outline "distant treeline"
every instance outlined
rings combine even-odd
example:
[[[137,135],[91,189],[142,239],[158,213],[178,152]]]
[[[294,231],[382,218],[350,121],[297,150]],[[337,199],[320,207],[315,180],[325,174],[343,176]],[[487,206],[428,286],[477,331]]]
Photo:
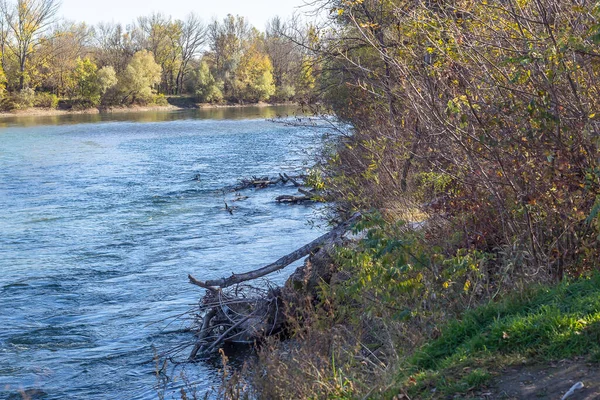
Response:
[[[313,63],[301,43],[305,42],[309,29],[293,19],[284,22],[278,17],[270,19],[264,33],[251,26],[243,17],[229,15],[221,21],[204,22],[201,17],[193,13],[183,20],[157,13],[140,17],[131,24],[103,23],[94,26],[56,19],[60,5],[58,0],[17,0],[0,4],[0,41],[1,61],[0,82],[1,96],[0,107],[5,110],[33,107],[56,107],[60,100],[65,107],[86,108],[90,107],[141,104],[166,104],[166,96],[173,95],[193,96],[197,102],[219,103],[224,102],[292,101],[308,95],[314,87]]]

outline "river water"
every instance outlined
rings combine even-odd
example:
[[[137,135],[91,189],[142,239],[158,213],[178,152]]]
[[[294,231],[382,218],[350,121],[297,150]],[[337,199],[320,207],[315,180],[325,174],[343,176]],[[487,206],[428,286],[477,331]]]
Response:
[[[321,146],[321,132],[269,122],[264,119],[294,112],[290,108],[274,107],[103,115],[73,115],[57,117],[4,119],[0,121],[0,305],[0,398],[21,398],[20,390],[41,399],[157,399],[154,355],[193,340],[193,336],[183,330],[191,324],[188,313],[204,292],[186,282],[188,272],[200,279],[216,278],[263,266],[322,234],[306,222],[319,216],[313,207],[278,205],[272,200],[280,194],[295,194],[293,186],[243,191],[248,200],[232,202],[236,194],[221,190],[244,177],[301,171],[311,164],[316,150]],[[202,393],[219,380],[211,362],[170,368],[169,375],[183,372]],[[281,284],[293,267],[273,277]],[[232,216],[224,210],[224,201],[235,208]]]

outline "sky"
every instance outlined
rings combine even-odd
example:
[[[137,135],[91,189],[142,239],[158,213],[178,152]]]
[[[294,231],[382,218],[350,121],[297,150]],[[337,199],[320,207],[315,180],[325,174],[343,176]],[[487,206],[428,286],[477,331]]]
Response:
[[[94,25],[100,22],[119,22],[125,24],[132,22],[139,16],[148,15],[154,12],[160,12],[178,19],[182,19],[192,11],[200,15],[205,22],[210,22],[213,16],[221,19],[229,13],[246,17],[251,24],[260,30],[264,29],[266,21],[273,16],[278,15],[285,18],[298,10],[298,6],[304,5],[304,0],[98,0],[62,0],[58,15],[68,20],[79,22],[85,22],[90,25]]]

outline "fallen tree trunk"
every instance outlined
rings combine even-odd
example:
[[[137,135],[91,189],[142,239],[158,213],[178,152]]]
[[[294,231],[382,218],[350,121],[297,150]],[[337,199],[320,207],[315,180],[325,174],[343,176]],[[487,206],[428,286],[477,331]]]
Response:
[[[315,191],[311,190],[307,190],[300,188],[298,188],[298,192],[306,196],[311,198],[317,194]]]
[[[282,269],[297,260],[308,255],[312,251],[319,247],[325,242],[332,241],[341,236],[346,232],[351,225],[358,221],[361,216],[360,213],[356,213],[346,221],[342,223],[332,230],[293,252],[282,257],[273,263],[259,269],[239,274],[232,273],[230,277],[213,280],[208,280],[204,282],[195,279],[192,275],[188,275],[191,283],[204,288],[214,287],[223,288],[251,280],[259,278]]]

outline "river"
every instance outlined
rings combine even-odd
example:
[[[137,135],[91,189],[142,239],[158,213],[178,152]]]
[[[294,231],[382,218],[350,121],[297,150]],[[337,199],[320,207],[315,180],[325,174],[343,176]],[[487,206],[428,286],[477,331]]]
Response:
[[[279,205],[272,200],[280,194],[294,194],[293,186],[243,191],[248,200],[233,202],[235,193],[220,190],[245,177],[296,173],[310,166],[322,140],[320,131],[269,122],[264,119],[294,112],[288,107],[251,108],[47,117],[8,118],[0,121],[0,348],[0,398],[21,398],[20,390],[37,399],[157,399],[154,355],[193,340],[193,335],[184,331],[190,324],[189,313],[204,292],[186,282],[188,272],[203,280],[261,267],[320,235],[322,231],[308,223],[320,214],[314,207]],[[219,380],[213,363],[199,363],[182,367],[170,366],[169,374],[184,373],[202,393]],[[282,283],[293,267],[273,276],[277,283]],[[224,211],[224,201],[235,207],[233,214]],[[177,388],[180,383],[172,382],[169,389]],[[168,391],[166,399],[176,396]]]

